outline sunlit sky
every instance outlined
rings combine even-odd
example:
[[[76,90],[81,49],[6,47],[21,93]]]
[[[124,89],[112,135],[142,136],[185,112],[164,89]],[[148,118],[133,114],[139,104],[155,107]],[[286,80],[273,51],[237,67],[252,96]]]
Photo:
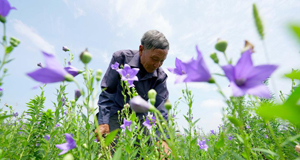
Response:
[[[27,109],[26,104],[32,98],[40,93],[40,89],[31,89],[39,84],[25,74],[36,69],[39,62],[44,63],[41,51],[45,51],[54,54],[63,66],[64,58],[69,55],[61,50],[62,46],[68,46],[71,50],[75,57],[73,65],[82,70],[84,65],[79,61],[79,53],[87,47],[93,58],[89,67],[95,70],[99,69],[106,70],[113,52],[124,49],[138,50],[142,36],[147,30],[156,29],[164,33],[170,43],[170,48],[168,56],[162,67],[168,75],[168,87],[170,94],[169,100],[174,103],[182,95],[181,90],[185,88],[185,84],[174,84],[175,78],[166,68],[175,66],[175,57],[186,60],[196,56],[195,45],[198,45],[203,54],[205,60],[211,73],[224,73],[208,56],[215,51],[214,46],[218,38],[228,41],[227,53],[235,65],[244,45],[244,40],[250,41],[255,47],[255,52],[252,57],[255,65],[268,63],[265,57],[266,52],[270,58],[269,62],[280,66],[272,75],[269,88],[277,97],[280,90],[288,94],[291,87],[291,82],[283,77],[284,73],[290,72],[292,68],[299,68],[299,46],[288,28],[288,24],[298,22],[300,23],[300,1],[292,0],[257,1],[225,0],[168,0],[164,1],[158,0],[111,0],[107,1],[87,0],[82,1],[76,0],[37,1],[32,0],[10,0],[11,5],[18,9],[11,11],[7,18],[7,36],[13,36],[21,39],[21,44],[13,52],[11,56],[14,60],[6,66],[10,75],[4,79],[4,91],[0,106],[4,107],[4,103],[11,105],[19,113]],[[207,132],[212,129],[216,129],[221,122],[222,114],[221,109],[226,106],[214,85],[205,83],[188,83],[187,86],[191,89],[194,96],[193,112],[194,120],[200,118],[197,126]],[[257,33],[254,23],[252,12],[252,3],[256,3],[265,27],[265,49]],[[56,102],[55,90],[59,88],[59,83],[46,85],[45,90],[46,101],[44,109],[54,109],[52,102]],[[177,121],[181,129],[188,125],[182,115],[187,113],[188,106],[182,101],[178,107]],[[229,82],[226,78],[215,77],[228,97],[232,94],[231,90],[228,86]],[[67,90],[69,99],[74,99],[75,83],[68,83]],[[220,59],[220,65],[226,65],[225,60],[221,53],[217,52]],[[78,76],[77,80],[82,84],[82,76]],[[1,24],[0,33],[3,34],[3,28]]]

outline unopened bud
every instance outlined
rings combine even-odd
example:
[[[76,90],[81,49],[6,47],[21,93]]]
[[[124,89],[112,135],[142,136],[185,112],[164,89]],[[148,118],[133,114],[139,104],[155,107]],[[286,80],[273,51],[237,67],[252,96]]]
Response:
[[[72,154],[70,153],[69,153],[62,159],[65,160],[74,160],[74,158]]]
[[[92,57],[92,56],[87,50],[87,49],[81,53],[80,56],[81,61],[85,64],[87,64],[91,61]]]
[[[154,89],[152,89],[148,91],[148,97],[150,100],[150,102],[153,106],[155,103],[157,93]]]
[[[87,144],[85,143],[81,145],[85,148],[87,148]]]
[[[225,51],[227,47],[227,41],[223,40],[218,40],[218,41],[215,46],[215,49],[221,52],[225,52]]]
[[[68,74],[64,76],[65,80],[69,82],[73,81],[74,79],[74,77],[70,74]]]
[[[40,67],[43,68],[42,64],[40,63],[39,63],[36,65]]]
[[[8,69],[6,68],[4,68],[3,72],[6,73],[7,73]]]
[[[212,53],[210,56],[210,57],[214,62],[214,63],[218,64],[219,62],[219,60],[216,53]]]
[[[14,37],[12,37],[11,36],[10,41],[11,46],[16,47],[20,44],[20,40]]]
[[[173,109],[172,108],[172,104],[168,101],[170,100],[167,100],[164,105],[167,110]]]
[[[125,109],[130,107],[130,106],[127,102],[124,106]]]
[[[62,50],[66,52],[70,50],[69,49],[67,46],[63,46],[62,49]]]
[[[80,90],[76,89],[75,92],[75,101],[76,101],[80,98],[81,94]]]
[[[208,83],[215,83],[215,81],[212,77],[211,79],[209,79]]]
[[[100,69],[99,68],[96,72],[96,80],[99,82],[101,80],[102,70]]]
[[[3,89],[1,87],[0,89],[0,97],[2,97],[3,93]]]

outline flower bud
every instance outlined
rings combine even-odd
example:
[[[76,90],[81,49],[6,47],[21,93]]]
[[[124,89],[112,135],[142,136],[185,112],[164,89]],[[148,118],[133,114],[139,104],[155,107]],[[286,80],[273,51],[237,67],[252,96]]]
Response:
[[[69,153],[62,159],[65,160],[74,160],[74,158],[72,154],[70,153]]]
[[[211,79],[209,79],[208,83],[215,83],[215,81],[212,77]]]
[[[172,108],[172,104],[168,101],[170,100],[167,100],[164,105],[167,110],[173,109]]]
[[[148,92],[148,98],[150,99],[150,103],[153,105],[154,105],[156,98],[157,93],[154,89],[150,89]]]
[[[75,92],[75,101],[76,101],[80,98],[81,94],[80,90],[76,89]]]
[[[40,67],[43,68],[42,64],[40,63],[39,63],[36,65]]]
[[[87,144],[85,143],[81,145],[85,148],[87,148]]]
[[[0,97],[2,97],[3,93],[3,89],[1,87],[0,89]]]
[[[16,47],[20,44],[20,40],[16,38],[12,37],[11,36],[10,41],[11,46]]]
[[[7,70],[9,69],[5,68],[4,68],[3,72],[6,73],[7,73]]]
[[[99,68],[96,72],[96,80],[99,82],[101,80],[102,70],[100,69]]]
[[[249,41],[245,40],[245,45],[243,49],[242,48],[242,53],[243,53],[248,50],[250,49],[253,54],[254,50],[254,47]]]
[[[66,52],[69,51],[70,51],[68,47],[67,46],[63,46],[62,49],[62,50]]]
[[[0,14],[0,20],[4,25],[6,22],[6,18],[1,16]]]
[[[212,53],[210,56],[210,57],[214,62],[214,63],[218,64],[219,62],[219,60],[216,53]]]
[[[87,49],[81,53],[80,57],[81,61],[85,64],[87,64],[91,61],[92,57],[92,56],[87,50]]]
[[[218,40],[217,44],[215,45],[215,49],[221,52],[225,52],[225,51],[227,47],[227,41],[223,40]]]
[[[70,82],[74,80],[74,77],[70,74],[66,74],[64,77],[66,81]]]

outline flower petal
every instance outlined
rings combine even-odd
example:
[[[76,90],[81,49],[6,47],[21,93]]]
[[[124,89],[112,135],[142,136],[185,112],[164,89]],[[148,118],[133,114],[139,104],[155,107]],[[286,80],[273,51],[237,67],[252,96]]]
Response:
[[[232,87],[233,96],[235,97],[239,97],[245,95],[246,91],[242,88],[241,88],[234,83],[236,82],[231,82],[230,85],[231,89]]]
[[[227,66],[222,66],[223,72],[224,70],[225,75],[228,79],[230,82],[234,82],[235,81],[234,74],[234,67],[231,65],[225,65]]]
[[[253,67],[252,59],[251,58],[251,54],[252,54],[251,50],[247,50],[249,51],[244,52],[234,68],[235,68],[235,79],[239,80],[243,79],[246,80],[246,77],[247,79],[249,73]]]
[[[63,150],[68,150],[68,143],[65,143],[61,144],[55,145],[58,149]]]
[[[75,77],[79,74],[78,70],[79,71],[78,69],[70,65],[71,66],[65,67],[64,68],[65,70],[74,77]]]
[[[37,70],[26,74],[35,80],[43,83],[48,83],[59,82],[65,80],[64,75],[63,75],[59,72],[58,72],[55,70],[54,70],[47,68],[41,68]]]
[[[74,143],[75,142],[72,136],[73,135],[71,135],[67,133],[65,133],[65,135],[67,143]]]
[[[247,83],[253,83],[258,82],[260,83],[264,81],[268,78],[269,78],[272,73],[276,70],[278,66],[276,65],[258,65],[260,66],[253,67],[251,71],[248,76]]]
[[[42,52],[44,56],[46,65],[46,69],[47,68],[57,71],[56,72],[61,74],[64,75],[68,74],[59,63],[55,57],[54,56],[54,55],[46,53],[47,52]]]
[[[250,88],[246,91],[248,92],[246,93],[257,96],[261,98],[267,98],[267,99],[271,98],[271,94],[267,87],[266,86],[262,84],[263,85],[259,85],[255,87]]]

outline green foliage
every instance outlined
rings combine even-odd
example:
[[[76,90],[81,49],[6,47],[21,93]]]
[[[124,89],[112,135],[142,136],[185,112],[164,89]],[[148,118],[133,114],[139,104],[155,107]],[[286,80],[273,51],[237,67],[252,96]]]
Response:
[[[300,43],[300,25],[298,24],[299,25],[295,24],[291,24],[289,27],[290,29],[298,40]]]

